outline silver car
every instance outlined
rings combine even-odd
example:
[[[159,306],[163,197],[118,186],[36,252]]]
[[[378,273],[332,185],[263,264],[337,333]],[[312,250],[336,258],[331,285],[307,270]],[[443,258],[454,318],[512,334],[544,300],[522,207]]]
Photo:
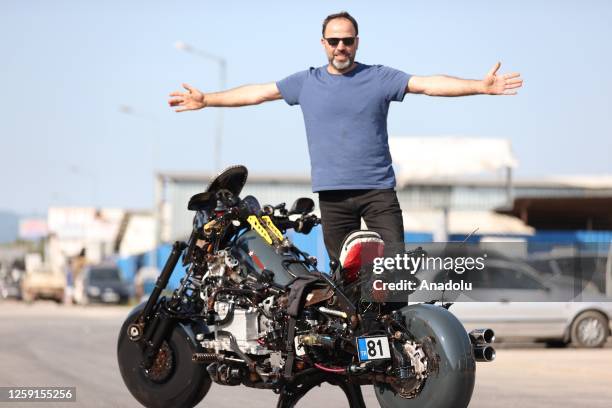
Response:
[[[472,290],[463,292],[439,291],[418,292],[410,296],[409,301],[437,300],[455,302],[450,309],[462,322],[468,330],[484,327],[493,328],[498,339],[509,340],[533,340],[566,345],[570,343],[576,347],[590,348],[603,347],[611,333],[612,309],[612,299],[582,286],[581,282],[565,277],[550,278],[540,274],[526,263],[516,259],[489,259],[484,270],[467,272],[462,275],[451,274],[454,281],[461,280],[472,283]],[[434,282],[447,282],[450,273],[430,270],[417,273],[419,279]]]

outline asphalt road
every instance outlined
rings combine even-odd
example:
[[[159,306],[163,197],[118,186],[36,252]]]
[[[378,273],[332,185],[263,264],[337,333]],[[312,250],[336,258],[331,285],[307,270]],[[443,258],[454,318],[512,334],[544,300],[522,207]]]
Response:
[[[50,403],[54,407],[139,407],[121,381],[115,356],[116,338],[123,319],[129,309],[124,307],[66,307],[44,302],[29,305],[13,302],[0,302],[0,386],[75,386],[77,390],[77,403]],[[610,408],[612,399],[612,346],[600,350],[550,349],[533,348],[499,349],[495,363],[478,363],[475,392],[470,407],[478,408],[491,407],[551,408],[566,407]],[[199,407],[232,408],[238,406],[253,408],[275,407],[276,397],[271,391],[255,390],[244,387],[225,387],[214,384]],[[341,391],[330,386],[325,386],[311,392],[297,407],[348,407]],[[371,387],[363,387],[367,407],[379,407]],[[41,407],[47,405],[40,403],[18,403],[18,407]],[[10,404],[0,402],[0,408]]]

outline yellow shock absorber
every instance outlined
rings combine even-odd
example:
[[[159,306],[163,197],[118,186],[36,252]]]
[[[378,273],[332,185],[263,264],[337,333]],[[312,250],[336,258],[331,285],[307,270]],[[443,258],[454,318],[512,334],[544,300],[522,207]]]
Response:
[[[269,216],[262,216],[261,218],[270,231],[281,241],[284,239],[283,235],[274,224],[270,218]]]
[[[261,224],[257,216],[253,215],[250,215],[247,219],[247,220],[253,229],[269,244],[271,245],[273,241],[272,239],[266,230]]]

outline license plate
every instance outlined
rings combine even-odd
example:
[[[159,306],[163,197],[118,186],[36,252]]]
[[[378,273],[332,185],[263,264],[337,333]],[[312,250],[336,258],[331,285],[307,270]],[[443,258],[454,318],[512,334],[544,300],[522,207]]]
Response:
[[[119,300],[119,295],[115,293],[111,292],[105,292],[107,293],[103,293],[101,297],[103,302],[115,302]]]
[[[364,361],[388,359],[391,358],[388,339],[386,336],[376,336],[372,337],[361,337],[357,338],[358,357],[360,361]]]

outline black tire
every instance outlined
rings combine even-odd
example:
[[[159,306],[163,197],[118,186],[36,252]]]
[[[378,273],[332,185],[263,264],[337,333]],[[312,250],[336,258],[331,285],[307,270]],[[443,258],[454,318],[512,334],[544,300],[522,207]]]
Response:
[[[606,342],[609,335],[609,323],[607,318],[599,312],[591,311],[586,311],[577,316],[571,326],[571,342],[574,347],[581,348],[602,348]]]
[[[127,331],[128,327],[136,318],[145,304],[141,304],[132,311],[122,326],[118,341],[117,352],[120,371],[124,382],[132,395],[147,408],[184,407],[194,407],[202,400],[210,388],[211,380],[204,365],[196,364],[191,361],[193,353],[199,351],[192,332],[190,328],[180,324],[174,329],[168,341],[163,344],[162,348],[171,356],[168,361],[170,361],[169,368],[161,380],[153,381],[140,366],[142,354],[139,345],[128,338]]]
[[[431,373],[424,384],[423,388],[417,396],[411,399],[405,399],[388,388],[379,386],[374,386],[379,405],[384,408],[464,408],[468,406],[471,398],[475,382],[475,362],[471,343],[464,327],[451,312],[441,307],[427,304],[417,304],[403,308],[402,312],[406,318],[408,330],[415,335],[418,340],[427,337],[433,339],[433,351],[438,360],[438,368],[437,373]]]

